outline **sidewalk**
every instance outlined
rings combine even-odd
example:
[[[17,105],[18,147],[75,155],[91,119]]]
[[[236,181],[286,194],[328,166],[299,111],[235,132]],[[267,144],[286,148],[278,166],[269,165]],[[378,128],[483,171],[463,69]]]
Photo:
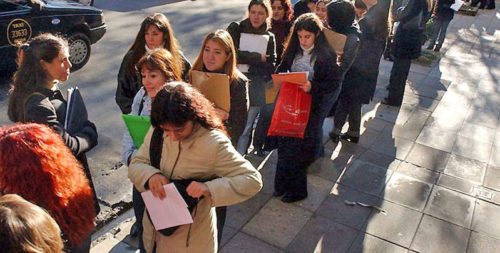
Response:
[[[326,137],[332,126],[331,118],[325,124],[325,156],[311,166],[308,177],[309,197],[305,200],[289,205],[272,196],[275,165],[277,156],[274,152],[261,168],[264,184],[262,191],[249,201],[228,208],[228,215],[220,252],[384,252],[500,252],[500,88],[499,84],[500,74],[500,13],[493,10],[481,10],[476,17],[456,15],[449,27],[440,62],[431,68],[413,64],[405,93],[404,103],[401,108],[389,107],[379,103],[386,93],[392,63],[382,60],[375,101],[363,108],[362,134],[359,145],[343,142],[335,145]],[[135,252],[135,242],[127,236],[133,220],[129,219],[116,226],[114,230],[95,241],[91,252]],[[345,205],[345,200],[356,201],[381,207],[386,214],[365,207]]]

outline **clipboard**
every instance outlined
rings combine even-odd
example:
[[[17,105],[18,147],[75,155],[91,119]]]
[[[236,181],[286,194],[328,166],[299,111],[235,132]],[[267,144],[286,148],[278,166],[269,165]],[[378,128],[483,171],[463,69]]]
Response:
[[[122,117],[136,147],[137,148],[138,148],[143,144],[144,140],[145,137],[151,126],[150,116],[140,116],[124,114],[123,113]]]
[[[64,123],[64,127],[67,132],[71,134],[74,134],[81,130],[88,119],[88,115],[87,110],[85,104],[78,87],[74,87],[76,88],[71,88],[67,90],[67,101],[66,114]]]
[[[288,72],[290,73],[286,73],[272,74],[273,85],[279,89],[279,88],[284,81],[290,82],[293,83],[303,84],[307,83],[308,79],[308,72]]]
[[[337,55],[342,55],[344,51],[344,47],[346,42],[347,36],[343,34],[341,34],[326,28],[324,28],[323,31],[327,40],[330,45],[334,50]]]
[[[204,72],[200,71],[192,70],[191,73],[191,78],[193,87],[197,88],[207,99],[215,104],[219,108],[227,112],[230,112],[230,87],[229,76],[224,74]]]
[[[269,35],[265,35],[245,33],[241,33],[240,35],[240,39],[239,50],[241,51],[245,51],[258,53],[262,55],[265,55],[267,51],[267,47],[269,40]],[[249,69],[249,65],[247,64],[237,64],[238,69],[243,73],[248,73]]]

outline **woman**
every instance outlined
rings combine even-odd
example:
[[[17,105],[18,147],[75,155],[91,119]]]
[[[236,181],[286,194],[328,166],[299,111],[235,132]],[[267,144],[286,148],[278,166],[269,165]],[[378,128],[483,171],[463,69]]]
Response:
[[[46,124],[59,134],[81,164],[93,190],[94,189],[88,163],[85,153],[92,149],[97,145],[98,137],[95,125],[91,121],[85,120],[81,129],[74,133],[67,132],[64,127],[64,122],[66,118],[66,109],[67,103],[58,87],[60,82],[64,82],[68,80],[70,72],[71,64],[68,59],[69,55],[69,48],[66,40],[51,34],[42,34],[37,36],[28,44],[24,44],[20,49],[18,53],[18,61],[19,67],[13,77],[13,84],[9,101],[8,111],[9,119],[14,122],[32,122]],[[99,205],[95,196],[95,207],[96,213],[99,213]]]
[[[362,104],[368,104],[373,98],[375,91],[379,70],[379,63],[385,47],[386,39],[388,35],[388,17],[391,0],[362,0],[369,10],[359,22],[361,30],[360,41],[361,39],[358,55],[346,75],[342,85],[342,89],[334,117],[334,126],[333,130],[330,134],[331,139],[335,142],[339,142],[339,137],[355,143],[359,142],[361,119],[361,110]],[[349,129],[347,133],[340,135],[348,115],[349,122]]]
[[[432,18],[433,18],[430,41],[429,45],[427,47],[428,50],[433,50],[439,52],[441,48],[445,38],[448,26],[454,16],[454,10],[450,8],[455,2],[455,0],[436,0],[436,2]]]
[[[388,97],[384,99],[381,103],[391,106],[401,106],[403,99],[405,87],[411,64],[411,60],[419,57],[421,52],[423,28],[426,22],[426,18],[428,15],[428,8],[429,4],[424,0],[410,0],[407,2],[403,2],[401,6],[392,6],[392,20],[399,23],[394,36],[394,43],[393,47],[394,61],[391,71],[390,79],[388,87],[389,92]]]
[[[144,218],[144,240],[146,251],[151,253],[155,246],[157,252],[217,252],[217,233],[214,207],[231,205],[245,200],[256,194],[262,187],[261,176],[250,163],[237,153],[225,133],[224,126],[210,102],[200,93],[188,84],[180,82],[172,82],[164,86],[157,94],[152,104],[151,121],[153,127],[146,136],[143,144],[131,161],[129,172],[129,177],[140,192],[150,189],[154,197],[162,199],[166,196],[163,185],[177,179],[188,179],[193,180],[186,189],[187,194],[193,198],[201,198],[196,207],[192,224],[180,226],[172,235],[166,236],[155,231],[148,218]],[[163,142],[161,146],[161,157],[158,168],[152,167],[150,150],[152,142],[152,137],[158,130],[162,130]]]
[[[327,1],[325,0],[318,0],[316,3],[314,13],[319,17],[323,24],[323,25],[327,25],[327,11],[326,7]]]
[[[297,2],[296,2],[293,7],[294,13],[294,20],[298,18],[301,15],[305,13],[313,12],[314,14],[315,10],[315,4],[317,0],[301,0]]]
[[[309,119],[304,134],[304,139],[284,137],[278,139],[278,160],[275,179],[275,186],[274,197],[283,196],[282,201],[287,203],[298,201],[307,197],[307,179],[306,172],[307,168],[314,160],[319,150],[322,136],[322,125],[328,111],[331,107],[332,97],[336,97],[339,91],[342,74],[336,63],[336,54],[329,45],[322,31],[323,26],[316,14],[308,13],[300,16],[294,23],[292,34],[287,43],[282,62],[275,72],[309,72],[309,81],[305,84],[298,85],[301,89],[312,95],[312,100]]]
[[[173,62],[173,57],[170,52],[161,48],[149,51],[137,62],[136,67],[140,72],[143,85],[134,98],[130,115],[150,116],[151,112],[151,104],[156,94],[166,82],[181,80],[181,70],[176,68]],[[142,220],[145,206],[141,196],[135,187],[133,187],[133,205],[136,218],[131,234],[138,235],[139,249],[144,253],[144,248],[142,238]],[[122,155],[122,160],[124,164],[129,165],[132,157],[137,152],[137,148],[134,143],[128,131],[124,135],[122,143],[124,148]]]
[[[290,0],[271,0],[272,14],[273,12],[271,23],[271,32],[275,35],[276,39],[277,64],[281,63],[281,58],[283,51],[284,47],[283,45],[292,25],[293,11]]]
[[[93,229],[95,216],[93,193],[82,167],[65,144],[59,135],[46,125],[31,123],[27,124],[17,124],[0,128],[0,177],[0,194],[17,194],[29,201],[47,210],[50,215],[56,220],[62,232],[62,236],[65,241],[65,252],[89,252],[91,240],[90,236]]]
[[[250,79],[249,94],[250,106],[244,131],[238,141],[237,150],[242,154],[246,154],[251,140],[254,122],[262,108],[266,105],[265,92],[265,83],[271,80],[271,75],[274,71],[276,60],[276,44],[274,34],[269,31],[269,20],[272,15],[272,10],[268,0],[251,0],[248,6],[248,18],[238,22],[232,22],[227,29],[232,38],[236,50],[237,60],[238,64],[245,64],[249,65],[248,72],[244,74]],[[245,51],[240,48],[240,39],[242,33],[267,36],[268,40],[265,55],[260,53]],[[266,120],[260,120],[254,134],[254,148],[258,150],[262,148],[267,132],[265,125],[269,125]],[[261,119],[271,118],[261,114]]]
[[[142,86],[141,79],[137,74],[135,66],[138,61],[146,52],[160,47],[169,51],[173,56],[173,64],[182,71],[182,79],[187,80],[189,70],[191,66],[189,62],[184,56],[178,43],[174,36],[173,30],[167,17],[159,12],[146,17],[143,22],[134,42],[125,56],[120,67],[118,75],[118,84],[116,92],[115,100],[123,114],[127,114],[131,112],[131,107],[134,97]]]
[[[0,248],[4,252],[16,253],[19,252],[33,252],[56,253],[62,253],[63,247],[63,243],[60,234],[60,230],[57,224],[51,216],[43,209],[33,204],[14,194],[8,194],[0,197],[0,239]]]

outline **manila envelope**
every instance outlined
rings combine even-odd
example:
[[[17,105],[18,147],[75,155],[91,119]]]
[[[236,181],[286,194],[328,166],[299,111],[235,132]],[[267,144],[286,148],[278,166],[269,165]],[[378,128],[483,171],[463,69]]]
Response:
[[[215,104],[219,108],[227,112],[231,111],[230,110],[230,85],[229,78],[226,74],[212,73],[193,70],[191,75],[192,83],[193,87],[197,88],[207,99]]]
[[[346,35],[341,34],[333,31],[326,28],[324,28],[323,31],[327,40],[330,45],[335,51],[336,55],[342,55],[344,51],[344,47],[347,39]]]
[[[266,87],[265,91],[266,101],[267,104],[272,103],[274,102],[279,90],[279,88],[284,81],[287,81],[293,83],[306,83],[307,81],[307,77],[308,73],[304,72],[289,72],[291,73],[286,73],[272,74],[272,84],[268,83],[265,87]]]

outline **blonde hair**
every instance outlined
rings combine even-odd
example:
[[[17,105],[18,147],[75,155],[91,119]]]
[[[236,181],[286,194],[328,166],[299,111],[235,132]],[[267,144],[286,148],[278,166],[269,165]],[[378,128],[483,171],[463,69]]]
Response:
[[[204,71],[203,54],[204,50],[209,40],[215,42],[224,48],[225,54],[231,57],[227,60],[224,65],[224,73],[230,77],[230,81],[244,79],[242,80],[246,80],[246,78],[236,67],[236,55],[234,46],[232,38],[228,32],[220,29],[208,34],[203,41],[202,46],[200,52],[193,65],[191,70]],[[191,78],[191,71],[189,77]]]
[[[53,218],[44,210],[38,206],[33,204],[14,194],[8,194],[0,197],[0,238],[3,238],[0,242],[0,247],[4,252],[17,253],[25,252],[28,253],[61,253],[63,249],[63,244],[59,227]]]

